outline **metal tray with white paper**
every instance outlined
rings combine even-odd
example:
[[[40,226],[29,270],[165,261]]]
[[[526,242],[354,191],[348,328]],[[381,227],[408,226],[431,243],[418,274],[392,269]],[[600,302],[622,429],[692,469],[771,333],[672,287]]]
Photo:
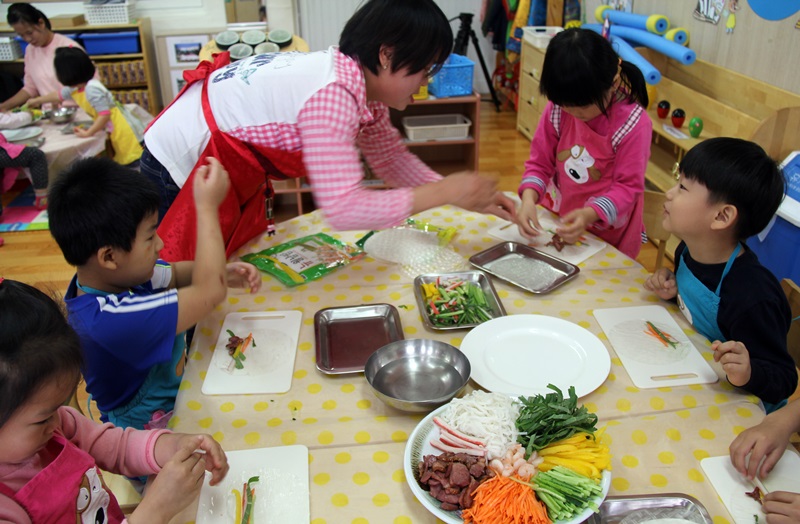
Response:
[[[679,493],[667,493],[655,495],[610,496],[601,504],[598,513],[592,515],[585,524],[642,524],[646,523],[659,524],[711,524],[712,520],[704,506],[696,499],[688,495]]]
[[[504,242],[470,257],[469,261],[473,266],[532,293],[541,294],[548,293],[559,287],[578,275],[580,270],[576,265],[557,258],[518,242]]]

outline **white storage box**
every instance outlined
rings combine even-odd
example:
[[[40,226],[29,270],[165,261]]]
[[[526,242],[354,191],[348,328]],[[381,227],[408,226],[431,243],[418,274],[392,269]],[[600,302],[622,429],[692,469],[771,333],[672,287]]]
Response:
[[[563,31],[563,27],[553,26],[528,26],[523,28],[523,35],[524,39],[536,47],[545,49],[548,45],[553,36],[559,32]]]
[[[116,3],[94,4],[90,2],[85,2],[84,6],[86,21],[88,25],[120,24],[130,24],[134,19],[135,0],[126,0],[120,3]]]
[[[12,37],[4,36],[0,38],[0,61],[11,61],[19,59],[23,57],[23,55],[20,44]]]
[[[412,116],[402,118],[402,123],[408,140],[413,141],[442,140],[453,140],[464,139],[468,137],[471,124],[471,120],[463,115],[457,114],[446,114],[442,115]]]

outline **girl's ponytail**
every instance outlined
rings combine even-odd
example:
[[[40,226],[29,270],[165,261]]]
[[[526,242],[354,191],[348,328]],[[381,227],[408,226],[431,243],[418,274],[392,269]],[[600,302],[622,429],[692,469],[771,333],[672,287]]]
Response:
[[[637,66],[630,62],[622,61],[620,65],[621,70],[620,77],[622,90],[627,93],[627,101],[633,103],[637,103],[645,108],[649,106],[649,98],[647,93],[645,80],[643,75]]]

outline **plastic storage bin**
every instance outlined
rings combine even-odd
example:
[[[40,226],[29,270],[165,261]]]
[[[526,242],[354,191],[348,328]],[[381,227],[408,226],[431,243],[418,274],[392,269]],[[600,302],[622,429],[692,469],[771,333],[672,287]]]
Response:
[[[455,54],[451,54],[441,69],[432,79],[428,87],[430,94],[439,98],[469,95],[472,94],[474,62],[464,56]]]
[[[84,47],[88,55],[120,54],[140,52],[139,43],[139,36],[137,31],[129,31],[125,32],[103,33],[83,33],[81,37],[83,41]]]
[[[22,37],[18,36],[12,38],[14,39],[12,40],[16,41],[20,48],[21,52],[21,57],[24,57],[25,51],[27,47],[29,44]]]
[[[86,17],[86,21],[88,25],[118,24],[126,24],[131,23],[134,18],[134,14],[135,4],[134,0],[126,0],[125,2],[117,4],[100,4],[84,3],[84,9]]]
[[[778,210],[773,222],[762,232],[748,240],[747,244],[758,257],[760,262],[766,267],[779,279],[790,278],[796,283],[800,282],[800,152],[795,150],[781,165],[787,182],[787,195]]]
[[[523,28],[522,33],[523,38],[536,47],[546,49],[551,39],[559,32],[563,31],[563,27],[553,26],[528,26]]]
[[[11,61],[19,59],[23,57],[24,53],[18,40],[19,37],[0,37],[0,61]]]
[[[457,114],[411,116],[402,118],[402,124],[406,133],[407,138],[411,141],[446,140],[451,140],[466,139],[469,135],[469,129],[471,125],[471,120],[463,115]]]

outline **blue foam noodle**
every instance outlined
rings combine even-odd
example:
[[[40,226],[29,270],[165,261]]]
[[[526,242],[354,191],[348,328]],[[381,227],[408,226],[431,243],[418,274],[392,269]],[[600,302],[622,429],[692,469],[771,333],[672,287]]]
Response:
[[[686,46],[688,43],[689,36],[687,30],[680,28],[673,28],[667,31],[663,37],[667,39],[681,45]]]
[[[632,63],[638,67],[644,76],[646,83],[653,85],[658,84],[661,79],[661,73],[651,64],[645,59],[629,44],[621,38],[617,37],[612,34],[610,40],[612,46],[619,56],[625,61]],[[598,33],[602,34],[602,26],[599,24],[586,24],[581,28],[593,30]]]
[[[625,39],[629,43],[647,47],[661,53],[686,65],[690,65],[696,61],[696,54],[693,50],[654,34],[641,30],[618,25],[612,25],[610,31],[612,35]]]
[[[610,9],[605,9],[596,13],[600,22],[604,19],[609,19],[613,24],[617,24],[648,31],[662,36],[669,28],[670,24],[668,18],[663,15],[645,15],[629,13]]]

